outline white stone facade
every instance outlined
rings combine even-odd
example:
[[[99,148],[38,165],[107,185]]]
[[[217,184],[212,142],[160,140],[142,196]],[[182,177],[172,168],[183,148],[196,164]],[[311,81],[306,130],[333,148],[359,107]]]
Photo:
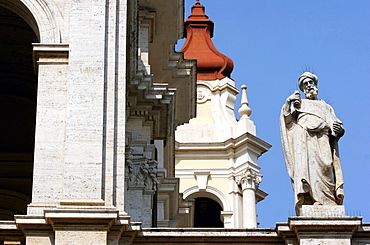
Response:
[[[174,180],[173,141],[175,127],[195,116],[195,62],[183,59],[183,54],[174,52],[174,46],[183,33],[183,1],[162,2],[158,1],[70,1],[36,0],[13,1],[1,0],[0,7],[13,12],[24,20],[37,38],[33,44],[34,63],[38,78],[37,107],[33,172],[32,200],[27,209],[27,214],[15,215],[15,223],[26,235],[21,241],[30,244],[117,244],[123,229],[127,229],[129,222],[141,222],[144,227],[152,227],[157,212],[166,213],[168,221],[176,222],[176,217],[180,217],[179,208],[178,180]],[[154,194],[162,200],[171,199],[177,200],[157,205]],[[120,226],[118,234],[111,232],[113,226]],[[155,153],[159,151],[163,152],[161,161]],[[155,139],[166,144],[154,144]],[[91,222],[95,224],[91,228],[86,228]],[[36,227],[45,227],[40,230]]]
[[[218,243],[309,244],[303,231],[312,225],[320,227],[317,232],[324,235],[329,228],[321,223],[336,225],[345,234],[343,242],[358,244],[369,243],[369,224],[363,224],[359,217],[325,217],[324,221],[311,220],[307,217],[291,218],[288,222],[271,229],[256,228],[255,204],[267,195],[257,187],[260,180],[257,158],[271,146],[256,137],[254,124],[245,112],[238,122],[234,115],[235,96],[238,92],[230,78],[206,82],[196,82],[196,61],[184,59],[184,53],[174,51],[174,46],[178,39],[183,38],[183,1],[138,0],[0,0],[0,13],[13,18],[6,18],[11,27],[19,31],[14,39],[22,39],[23,31],[34,33],[29,44],[29,67],[36,71],[36,82],[31,86],[26,82],[19,81],[18,99],[34,105],[36,115],[33,147],[34,151],[13,152],[9,150],[0,153],[0,217],[12,217],[0,221],[0,244],[52,245],[73,244],[135,244]],[[201,195],[215,198],[224,206],[221,215],[226,229],[205,229],[189,228],[194,222],[192,198]],[[1,101],[14,101],[13,90],[5,91],[11,82],[2,81]],[[13,43],[6,39],[13,32],[1,30],[1,46],[7,48],[6,43]],[[27,167],[26,176],[8,178],[2,173],[10,174]],[[185,162],[194,163],[200,159],[203,165],[198,168],[186,168]],[[15,78],[25,70],[21,61],[13,73]],[[194,129],[201,129],[203,142],[199,142],[199,135],[185,133]],[[184,134],[179,130],[175,140],[175,129],[182,124]],[[33,89],[35,100],[29,99],[27,94]],[[175,178],[175,164],[183,166],[176,173]],[[31,119],[23,117],[20,124],[24,124]],[[25,186],[30,194],[18,189]]]

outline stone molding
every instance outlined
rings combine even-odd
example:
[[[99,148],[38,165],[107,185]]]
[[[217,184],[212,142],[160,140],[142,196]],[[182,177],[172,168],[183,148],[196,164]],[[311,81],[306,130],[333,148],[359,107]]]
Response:
[[[202,85],[206,87],[212,92],[219,92],[225,90],[231,91],[230,92],[235,95],[238,94],[239,94],[240,91],[234,85],[235,81],[228,77],[225,77],[225,78],[207,81],[205,81],[201,80],[197,81],[197,86]]]
[[[269,244],[284,244],[284,241],[279,237],[274,229],[252,229],[222,228],[206,228],[208,229],[200,228],[153,228],[147,229],[143,228],[134,241],[139,243],[150,240],[151,241],[155,240],[156,243],[161,244],[183,244],[185,240],[187,244],[209,244],[213,243],[218,244]]]
[[[34,43],[33,46],[34,60],[36,69],[37,69],[39,65],[68,65],[69,51],[69,44],[44,44]]]
[[[196,74],[195,64],[195,60],[190,59],[186,59],[184,58],[184,54],[183,52],[175,51],[172,45],[170,45],[168,49],[168,53],[169,59],[167,63],[168,68],[173,69],[173,77],[177,77],[190,76],[195,78]],[[196,85],[195,83],[194,81],[194,85]]]
[[[209,155],[204,157],[209,157],[211,153],[214,154],[221,154],[226,156],[224,157],[237,156],[245,154],[245,148],[258,156],[262,155],[265,152],[271,147],[271,145],[250,133],[247,132],[242,135],[236,138],[231,138],[222,142],[181,142],[177,141],[175,142],[176,154],[176,158],[180,159],[186,156],[181,152],[183,152],[192,157],[196,151],[198,155],[202,151],[207,151],[207,155]]]
[[[229,211],[230,209],[230,205],[228,201],[228,198],[218,189],[212,186],[207,186],[206,190],[201,192],[199,192],[199,190],[198,186],[192,186],[183,191],[183,197],[184,199],[191,198],[200,197],[208,197],[214,200],[220,204],[224,211]]]
[[[276,228],[257,228],[253,229],[237,228],[193,228],[142,228],[141,224],[136,222],[129,222],[128,218],[124,219],[117,217],[115,220],[112,215],[105,216],[109,219],[104,220],[100,219],[92,219],[78,220],[71,217],[67,218],[67,213],[51,211],[49,214],[49,221],[58,222],[55,224],[57,229],[63,220],[67,225],[65,232],[68,228],[85,230],[84,225],[88,225],[90,229],[96,224],[96,231],[103,230],[107,232],[109,238],[113,237],[126,244],[149,242],[147,241],[163,244],[183,244],[184,241],[194,244],[206,243],[239,244],[254,244],[258,243],[271,244],[288,244],[292,245],[307,244],[350,244],[359,245],[369,243],[370,223],[362,223],[362,218],[358,217],[341,217],[316,219],[314,218],[290,217],[288,223],[277,223]],[[0,223],[0,241],[5,233],[13,236],[11,241],[18,241],[23,242],[23,233],[28,236],[43,237],[49,237],[54,242],[54,232],[51,225],[49,225],[43,217],[28,217],[28,221],[19,216],[17,216],[17,224],[13,221]],[[58,219],[65,215],[66,220]],[[225,212],[226,216],[232,214],[229,212]],[[312,243],[305,243],[309,240]],[[324,241],[330,242],[332,243],[324,243]]]

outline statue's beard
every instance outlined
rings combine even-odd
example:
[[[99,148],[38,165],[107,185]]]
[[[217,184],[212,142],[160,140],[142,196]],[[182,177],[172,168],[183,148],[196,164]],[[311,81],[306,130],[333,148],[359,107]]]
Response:
[[[304,91],[306,96],[306,98],[311,99],[316,99],[317,95],[318,95],[318,91],[317,87],[313,87],[309,89],[307,89]]]

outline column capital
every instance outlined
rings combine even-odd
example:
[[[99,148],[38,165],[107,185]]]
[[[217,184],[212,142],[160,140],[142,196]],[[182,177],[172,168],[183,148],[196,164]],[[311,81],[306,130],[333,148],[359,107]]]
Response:
[[[235,176],[235,180],[237,184],[242,186],[242,190],[247,189],[256,189],[262,180],[262,175],[261,175],[255,170],[251,168],[247,168],[246,170],[239,175]]]
[[[152,190],[156,191],[156,184],[158,183],[157,172],[157,168],[158,162],[148,157],[143,155],[135,156],[132,154],[126,154],[126,174],[125,178],[128,179],[128,189],[144,189],[149,191]]]

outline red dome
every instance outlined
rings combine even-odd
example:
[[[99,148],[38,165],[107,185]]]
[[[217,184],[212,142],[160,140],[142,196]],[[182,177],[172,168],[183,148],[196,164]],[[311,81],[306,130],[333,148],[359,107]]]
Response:
[[[189,59],[197,59],[197,80],[210,80],[221,79],[225,77],[229,77],[233,69],[233,61],[228,57],[219,52],[215,47],[212,41],[214,24],[205,13],[205,7],[198,2],[192,7],[192,13],[185,22],[185,33],[186,41],[181,50],[184,52],[184,58]]]

